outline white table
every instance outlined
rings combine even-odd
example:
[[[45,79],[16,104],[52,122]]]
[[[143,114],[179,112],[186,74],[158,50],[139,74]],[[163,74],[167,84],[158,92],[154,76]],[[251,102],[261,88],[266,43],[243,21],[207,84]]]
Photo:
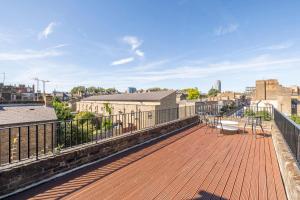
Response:
[[[222,125],[230,125],[237,126],[238,124],[238,122],[234,121],[225,120],[221,120]]]
[[[217,128],[221,129],[223,132],[223,130],[230,131],[234,131],[238,132],[239,128],[238,127],[238,122],[234,121],[225,120],[221,120],[220,122],[221,123],[217,125]]]

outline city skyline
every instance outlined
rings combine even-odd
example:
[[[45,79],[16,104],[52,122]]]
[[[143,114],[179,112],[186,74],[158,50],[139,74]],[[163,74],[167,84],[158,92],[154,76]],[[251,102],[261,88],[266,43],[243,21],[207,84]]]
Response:
[[[55,2],[46,1],[42,2],[30,1],[14,3],[13,1],[3,2],[0,11],[0,73],[6,72],[6,84],[35,84],[34,77],[52,81],[47,84],[47,91],[57,90],[66,91],[77,85],[91,86],[114,87],[122,91],[126,90],[129,85],[138,88],[146,88],[157,87],[179,89],[190,87],[198,87],[200,91],[204,92],[208,91],[216,80],[222,80],[222,90],[243,91],[246,86],[254,86],[255,80],[274,78],[284,85],[300,85],[298,77],[300,73],[299,29],[300,18],[298,10],[300,3],[296,1],[283,2],[259,1],[249,4],[242,2],[206,1],[181,0],[160,2],[135,1],[131,3],[112,1],[72,3],[71,1]]]

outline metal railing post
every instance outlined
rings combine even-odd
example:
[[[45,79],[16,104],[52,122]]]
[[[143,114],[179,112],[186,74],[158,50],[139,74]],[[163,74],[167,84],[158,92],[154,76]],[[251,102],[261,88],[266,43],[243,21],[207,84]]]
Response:
[[[36,132],[35,130],[36,136],[36,160],[38,160],[38,146],[39,148],[38,142],[38,138],[39,140],[38,135],[38,125],[36,125]]]

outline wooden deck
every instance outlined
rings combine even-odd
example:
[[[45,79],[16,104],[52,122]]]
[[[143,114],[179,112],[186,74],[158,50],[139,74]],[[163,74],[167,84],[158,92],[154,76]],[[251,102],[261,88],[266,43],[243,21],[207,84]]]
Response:
[[[158,142],[110,159],[106,161],[65,176],[22,193],[11,198],[20,199],[25,199],[29,198],[38,199],[96,199],[189,199],[257,199],[284,200],[286,197],[274,149],[270,135],[260,135],[256,138],[251,134],[222,135],[218,137],[214,129],[205,133],[206,128],[194,127],[190,129]]]

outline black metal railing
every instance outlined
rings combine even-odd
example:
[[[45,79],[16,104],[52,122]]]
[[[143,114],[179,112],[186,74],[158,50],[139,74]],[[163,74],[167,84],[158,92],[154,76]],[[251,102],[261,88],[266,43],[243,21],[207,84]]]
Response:
[[[286,116],[282,113],[276,109],[274,107],[274,120],[277,126],[284,138],[294,156],[298,163],[299,165],[300,163],[300,126]]]
[[[195,115],[195,106],[186,106],[160,110],[144,111],[128,113],[122,113],[115,115],[97,117],[89,119],[78,119],[63,121],[42,122],[26,124],[19,126],[8,126],[0,128],[0,166],[13,164],[30,159],[34,160],[58,153],[63,149],[77,147],[75,146],[91,143],[96,143],[102,140],[145,129],[176,120],[190,117]]]
[[[243,112],[244,112],[244,116],[261,116],[263,120],[268,121],[272,120],[274,116],[274,111],[273,106],[246,106],[248,107],[244,107]]]
[[[196,108],[197,113],[203,113],[211,115],[215,115],[230,116],[237,115],[238,111],[242,110],[245,107],[241,105],[241,106],[222,105],[214,104],[203,104],[201,105],[197,105]]]

